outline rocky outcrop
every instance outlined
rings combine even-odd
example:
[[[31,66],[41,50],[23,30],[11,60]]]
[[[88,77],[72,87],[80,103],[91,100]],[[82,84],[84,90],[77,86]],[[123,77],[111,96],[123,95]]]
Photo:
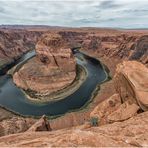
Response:
[[[49,122],[46,117],[46,116],[43,115],[40,120],[28,118],[16,117],[18,116],[10,118],[2,121],[0,121],[0,136],[3,136],[16,133],[26,132],[30,132],[45,131],[51,131],[50,123]]]
[[[54,33],[56,34],[48,33],[50,34],[44,34],[43,36],[38,43],[37,42],[36,49],[37,55],[41,62],[50,67],[57,67],[65,72],[74,72],[75,70],[75,61],[70,48],[69,42],[66,42],[63,37],[59,34]]]
[[[96,106],[90,114],[90,119],[97,117],[99,121],[99,125],[106,124],[108,123],[108,116],[112,113],[118,109],[121,104],[121,102],[119,94],[115,94],[109,98]]]
[[[55,34],[47,33],[49,34],[44,34],[43,36],[38,43],[37,42],[36,49],[37,57],[31,60],[25,64],[23,66],[19,71],[14,74],[13,79],[16,84],[20,87],[26,90],[31,90],[40,93],[49,94],[58,90],[62,89],[72,83],[72,82],[75,78],[76,73],[75,70],[76,63],[74,57],[70,48],[68,42],[65,41],[60,34],[53,33]]]
[[[7,119],[0,122],[0,136],[2,136],[16,133],[25,132],[29,128],[35,123],[35,119],[27,118],[16,117],[12,117],[12,118]]]
[[[124,102],[128,100],[130,100],[130,102],[137,104],[141,107],[142,110],[147,111],[148,109],[148,68],[147,68],[142,64],[138,62],[134,61],[124,61],[123,63],[118,65],[117,68],[116,73],[114,78],[116,90],[120,95],[122,102]]]
[[[39,120],[27,130],[27,132],[31,132],[42,131],[51,131],[51,128],[48,120],[47,120],[45,115],[43,115],[40,120]]]
[[[144,112],[127,120],[123,122],[117,122],[112,124],[104,125],[106,126],[94,127],[82,128],[77,126],[77,127],[69,129],[65,129],[51,132],[26,132],[24,133],[11,135],[3,137],[0,138],[0,145],[3,146],[20,147],[24,146],[29,147],[35,146],[34,147],[38,146],[42,147],[61,146],[59,147],[66,146],[71,146],[69,147],[75,146],[79,147],[81,146],[85,147],[87,146],[91,147],[95,146],[104,147],[116,147],[114,146],[121,147],[121,146],[128,147],[138,146],[137,147],[143,146],[143,147],[148,145],[148,125],[147,127],[148,121],[148,112]]]
[[[126,120],[130,118],[131,118],[131,117],[136,115],[139,109],[139,106],[133,103],[131,105],[130,102],[129,103],[128,101],[124,103],[119,106],[115,111],[108,115],[107,119],[109,123],[113,122],[117,122]]]
[[[128,119],[136,115],[142,108],[143,112],[148,110],[148,98],[147,100],[148,92],[148,69],[144,65],[139,62],[133,61],[124,61],[124,62],[117,65],[116,73],[113,80],[114,80],[114,85],[116,89],[116,94],[115,94],[108,99],[101,103],[97,105],[94,109],[90,114],[90,118],[92,121],[92,119],[97,117],[100,125],[115,122],[123,121]]]

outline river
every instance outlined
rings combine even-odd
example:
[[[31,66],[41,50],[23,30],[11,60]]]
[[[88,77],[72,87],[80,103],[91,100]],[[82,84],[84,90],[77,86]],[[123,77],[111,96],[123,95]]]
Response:
[[[76,60],[78,65],[81,65],[87,72],[87,76],[85,80],[79,88],[78,90],[77,90],[72,94],[61,100],[55,101],[56,102],[37,103],[33,102],[26,98],[24,94],[21,89],[20,89],[14,84],[11,76],[6,74],[0,77],[0,105],[5,108],[19,114],[26,116],[41,116],[44,114],[48,116],[54,116],[61,115],[67,112],[73,111],[82,107],[91,99],[92,94],[94,91],[97,85],[98,85],[105,81],[108,77],[108,75],[100,62],[97,60],[88,56],[82,52],[76,51],[75,54]],[[35,52],[33,51],[26,54],[21,58],[20,63],[21,64],[22,64],[27,60],[35,56]]]

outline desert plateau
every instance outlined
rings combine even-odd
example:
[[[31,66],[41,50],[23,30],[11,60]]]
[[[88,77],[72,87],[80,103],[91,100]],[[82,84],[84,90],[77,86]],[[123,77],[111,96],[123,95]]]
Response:
[[[12,23],[8,20],[8,25],[4,23],[7,17],[0,22],[0,117],[0,147],[148,147],[148,29],[143,27],[139,28],[131,27],[99,27],[91,25],[85,20],[81,19],[77,22],[78,26],[66,26],[59,24],[59,26],[42,24],[41,25],[35,24],[40,17],[34,14],[32,19],[28,19],[31,23],[34,19],[34,24],[26,24],[26,15],[20,20],[22,24],[17,23],[17,19]],[[14,12],[23,12],[23,9],[32,12],[37,10],[32,9],[38,4],[44,5],[41,1],[35,2],[30,2],[30,5],[25,4],[25,0],[22,1],[23,6],[21,6],[22,10],[14,10],[18,3],[17,1],[5,3],[3,0],[0,8],[0,17],[4,18],[2,14],[6,11],[10,3]],[[98,8],[110,10],[112,8],[121,8],[122,4],[118,3],[114,0],[109,1],[101,1]],[[76,8],[77,11],[89,6],[95,10],[97,2],[91,4],[89,3],[80,2],[79,5],[84,7]],[[44,3],[53,5],[53,12],[66,2],[56,2],[56,4],[47,1]],[[68,6],[76,5],[69,1],[67,6],[63,8],[70,12],[72,8],[67,10]],[[83,20],[87,26],[78,25]],[[46,14],[44,10],[40,15],[44,18]],[[132,7],[134,14],[137,9]],[[141,2],[143,7],[146,2]],[[66,14],[60,9],[61,14]],[[74,16],[71,13],[71,20]],[[53,20],[59,21],[55,17]],[[140,7],[138,13],[142,10]],[[38,10],[42,9],[41,5]],[[54,16],[58,16],[58,12]]]

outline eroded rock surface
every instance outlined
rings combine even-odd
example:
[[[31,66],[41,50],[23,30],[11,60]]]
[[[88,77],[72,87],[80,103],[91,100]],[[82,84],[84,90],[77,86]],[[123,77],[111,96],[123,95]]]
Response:
[[[4,68],[4,67],[13,62],[26,52],[30,50],[33,50],[39,38],[43,32],[41,31],[34,31],[26,30],[8,29],[0,29],[0,69]],[[1,71],[0,74],[2,73]]]
[[[148,144],[148,116],[148,112],[144,112],[127,120],[123,122],[118,122],[99,127],[95,127],[87,128],[84,129],[80,127],[78,127],[70,129],[66,129],[50,132],[27,132],[20,134],[16,134],[8,136],[2,137],[0,139],[0,145],[3,146],[20,146],[18,147],[25,146],[80,146],[97,146],[101,147],[105,146],[112,147],[119,146],[117,147],[126,146],[124,147],[133,146],[147,146]]]
[[[71,44],[82,47],[83,51],[86,51],[96,57],[107,57],[120,59],[127,60],[137,60],[141,62],[146,65],[148,65],[148,38],[148,32],[128,31],[113,30],[109,29],[110,30],[98,29],[90,30],[92,29],[84,30],[86,29],[81,29],[81,31],[76,30],[76,31],[70,30],[72,31],[67,30],[58,32],[68,41],[72,43]]]
[[[84,124],[84,125],[51,132],[34,132],[36,128],[33,128],[33,132],[29,131],[24,133],[11,135],[0,138],[0,146],[72,146],[119,146],[117,147],[126,146],[148,146],[148,121],[147,102],[147,71],[145,67],[139,63],[137,67],[137,63],[131,64],[133,62],[123,62],[127,64],[121,64],[118,66],[117,75],[115,76],[116,94],[112,96],[107,100],[106,99],[107,94],[114,93],[113,89],[114,85],[112,81],[109,82],[111,86],[104,87],[104,95],[97,95],[97,100],[93,101],[95,108],[90,117],[98,116],[100,123],[98,124],[104,126],[97,127],[90,127],[90,124]],[[119,62],[113,61],[117,58],[120,60],[137,60],[147,65],[148,62],[147,57],[147,36],[148,32],[140,33],[126,31],[104,30],[95,29],[90,30],[81,29],[79,30],[60,31],[55,38],[59,38],[58,35],[62,36],[62,40],[67,42],[72,41],[72,43],[82,45],[83,51],[86,51],[96,57],[102,58],[106,63],[106,65],[111,65],[110,70],[114,73],[115,65]],[[43,38],[39,47],[38,58],[40,59],[35,58],[25,64],[19,72],[19,76],[24,75],[28,75],[22,77],[23,79],[19,79],[23,85],[24,81],[24,78],[29,82],[28,85],[39,85],[43,88],[47,87],[44,82],[50,83],[48,81],[49,68],[57,69],[57,65],[52,57],[53,51],[47,53],[50,40],[49,42],[47,33],[45,36],[45,43]],[[90,110],[86,110],[88,111],[71,113],[64,116],[53,121],[52,127],[64,128],[84,123],[89,117]],[[10,129],[13,131],[8,133],[14,133],[21,132],[21,130],[15,130],[13,122],[10,123],[9,128],[0,124],[1,134]],[[69,46],[65,44],[64,45],[58,44],[58,39],[56,39],[54,46],[59,45],[63,48]],[[137,112],[139,108],[138,106],[147,112],[138,114]],[[106,100],[98,105],[99,99]],[[24,126],[25,130],[30,127]],[[53,49],[50,46],[48,50]],[[36,125],[40,127],[41,123]],[[42,82],[43,84],[46,87],[42,87]],[[115,122],[116,123],[108,124],[111,122]],[[48,78],[44,80],[44,76]],[[121,103],[120,97],[123,99]],[[129,101],[129,105],[125,103]],[[55,47],[52,47],[56,51]],[[107,62],[109,58],[110,62]],[[30,66],[32,67],[30,71]],[[100,92],[102,91],[102,86]]]
[[[48,94],[63,88],[69,85],[74,79],[76,75],[75,66],[76,68],[76,63],[73,55],[68,43],[63,39],[61,35],[55,33],[53,34],[48,33],[50,34],[44,34],[40,41],[37,43],[36,47],[37,57],[32,59],[24,65],[23,66],[19,71],[14,74],[13,79],[16,84],[20,87],[26,90],[32,90],[41,93]]]
[[[41,119],[39,120],[27,130],[27,132],[31,132],[42,131],[51,131],[51,128],[49,122],[46,118],[47,117],[43,115]]]
[[[131,103],[127,101],[127,102],[124,103],[119,106],[117,110],[116,110],[110,114],[108,115],[107,119],[109,123],[114,122],[123,121],[128,119],[136,115],[139,109],[140,109],[139,106],[134,103],[130,104]]]
[[[0,124],[0,136],[1,136],[17,133],[24,132],[29,129],[32,125],[33,123],[34,125],[35,121],[36,120],[29,118],[14,117],[10,118],[6,120],[1,121]]]
[[[90,114],[90,119],[96,117],[97,117],[99,121],[99,125],[103,124],[107,124],[108,122],[108,116],[113,112],[117,110],[121,104],[121,102],[119,94],[115,94],[109,98],[96,106],[92,112]]]
[[[123,63],[118,65],[117,68],[115,78],[114,77],[115,85],[116,89],[118,93],[119,93],[123,103],[124,102],[128,100],[129,100],[134,103],[138,104],[140,106],[142,110],[147,111],[148,109],[148,68],[146,67],[142,64],[138,62],[134,61],[124,61]]]

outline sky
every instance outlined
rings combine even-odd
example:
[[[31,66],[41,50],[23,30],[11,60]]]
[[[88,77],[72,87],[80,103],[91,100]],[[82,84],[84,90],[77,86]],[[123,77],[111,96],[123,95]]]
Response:
[[[148,0],[86,0],[88,1],[82,0],[74,0],[76,1],[68,0],[12,0],[0,0],[0,25],[38,25],[60,26],[73,27],[102,27],[125,28],[148,28]]]

